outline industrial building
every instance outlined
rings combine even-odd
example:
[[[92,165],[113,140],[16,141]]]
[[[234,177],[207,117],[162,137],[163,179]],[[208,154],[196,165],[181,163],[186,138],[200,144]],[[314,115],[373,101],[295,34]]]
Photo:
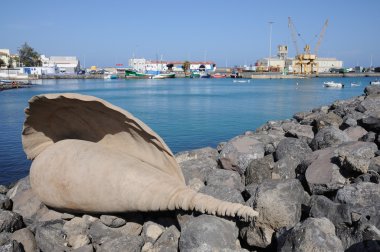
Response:
[[[278,45],[277,57],[264,58],[257,60],[256,65],[256,71],[269,71],[289,73],[306,73],[299,70],[299,59],[293,57],[293,58],[288,57],[288,47],[285,45]],[[313,61],[313,73],[326,73],[330,72],[330,69],[335,68],[343,68],[343,61],[339,60],[335,58],[322,58],[316,57]]]
[[[71,74],[76,73],[80,70],[80,61],[74,56],[51,56],[50,58],[45,56],[46,55],[41,55],[42,66],[45,67],[56,67],[58,68],[60,73],[67,73]]]

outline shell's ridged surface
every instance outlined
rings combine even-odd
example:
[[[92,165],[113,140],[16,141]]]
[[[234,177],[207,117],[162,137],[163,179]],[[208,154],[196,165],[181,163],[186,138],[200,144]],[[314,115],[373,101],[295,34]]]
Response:
[[[33,97],[29,102],[30,106],[25,112],[26,116],[22,138],[24,149],[28,157],[33,160],[30,173],[31,186],[39,198],[47,205],[68,211],[101,213],[114,212],[172,210],[176,209],[195,210],[205,213],[232,216],[240,216],[246,219],[250,219],[258,214],[252,208],[238,204],[221,201],[206,195],[199,194],[186,187],[183,175],[170,150],[159,136],[143,123],[126,111],[95,97],[73,94],[50,94]]]

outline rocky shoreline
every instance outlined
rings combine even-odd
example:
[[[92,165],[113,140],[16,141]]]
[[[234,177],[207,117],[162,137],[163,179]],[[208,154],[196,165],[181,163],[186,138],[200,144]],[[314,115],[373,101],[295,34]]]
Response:
[[[177,154],[176,159],[183,171],[187,183],[192,189],[222,200],[248,205],[259,212],[259,216],[250,223],[234,218],[222,218],[194,212],[175,211],[143,213],[127,213],[123,215],[104,215],[67,213],[44,206],[32,192],[28,176],[11,186],[0,186],[0,251],[204,251],[380,251],[380,87],[367,86],[364,95],[317,108],[311,111],[296,113],[292,119],[268,122],[255,131],[250,131],[218,145],[216,149],[209,147]]]

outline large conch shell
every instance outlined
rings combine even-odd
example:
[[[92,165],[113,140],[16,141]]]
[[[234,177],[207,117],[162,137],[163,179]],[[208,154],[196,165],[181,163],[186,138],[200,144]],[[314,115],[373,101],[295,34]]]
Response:
[[[204,213],[225,216],[238,216],[248,220],[259,214],[251,208],[240,204],[222,201],[194,191],[187,187],[182,172],[168,147],[156,133],[130,113],[105,101],[95,97],[77,94],[63,93],[65,94],[49,94],[34,96],[29,102],[29,107],[25,111],[26,117],[22,134],[22,141],[25,153],[29,159],[33,159],[30,172],[30,181],[33,190],[42,202],[51,207],[74,212],[101,213],[115,213],[119,212],[173,210],[177,209],[188,210],[194,210]]]

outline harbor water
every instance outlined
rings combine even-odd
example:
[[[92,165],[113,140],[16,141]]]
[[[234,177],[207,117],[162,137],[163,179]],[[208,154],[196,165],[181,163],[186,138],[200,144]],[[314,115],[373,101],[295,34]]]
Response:
[[[58,93],[63,92],[78,93],[96,96],[127,110],[144,122],[161,136],[174,153],[208,146],[215,147],[219,142],[228,140],[248,130],[254,130],[269,120],[274,120],[290,118],[296,112],[309,110],[316,107],[329,104],[336,100],[346,99],[363,94],[364,88],[373,78],[352,78],[328,79],[344,83],[346,87],[342,89],[329,89],[323,87],[323,83],[326,79],[318,78],[310,79],[275,79],[251,80],[247,82],[235,82],[231,79],[183,79],[147,80],[106,80],[94,79],[80,80],[76,79],[62,80],[46,80],[36,81],[36,85],[30,88],[6,90],[0,93],[0,184],[8,184],[28,174],[31,162],[27,160],[22,148],[21,139],[22,126],[24,119],[24,110],[28,105],[28,101],[32,96],[45,93]],[[361,85],[351,87],[351,81]]]

